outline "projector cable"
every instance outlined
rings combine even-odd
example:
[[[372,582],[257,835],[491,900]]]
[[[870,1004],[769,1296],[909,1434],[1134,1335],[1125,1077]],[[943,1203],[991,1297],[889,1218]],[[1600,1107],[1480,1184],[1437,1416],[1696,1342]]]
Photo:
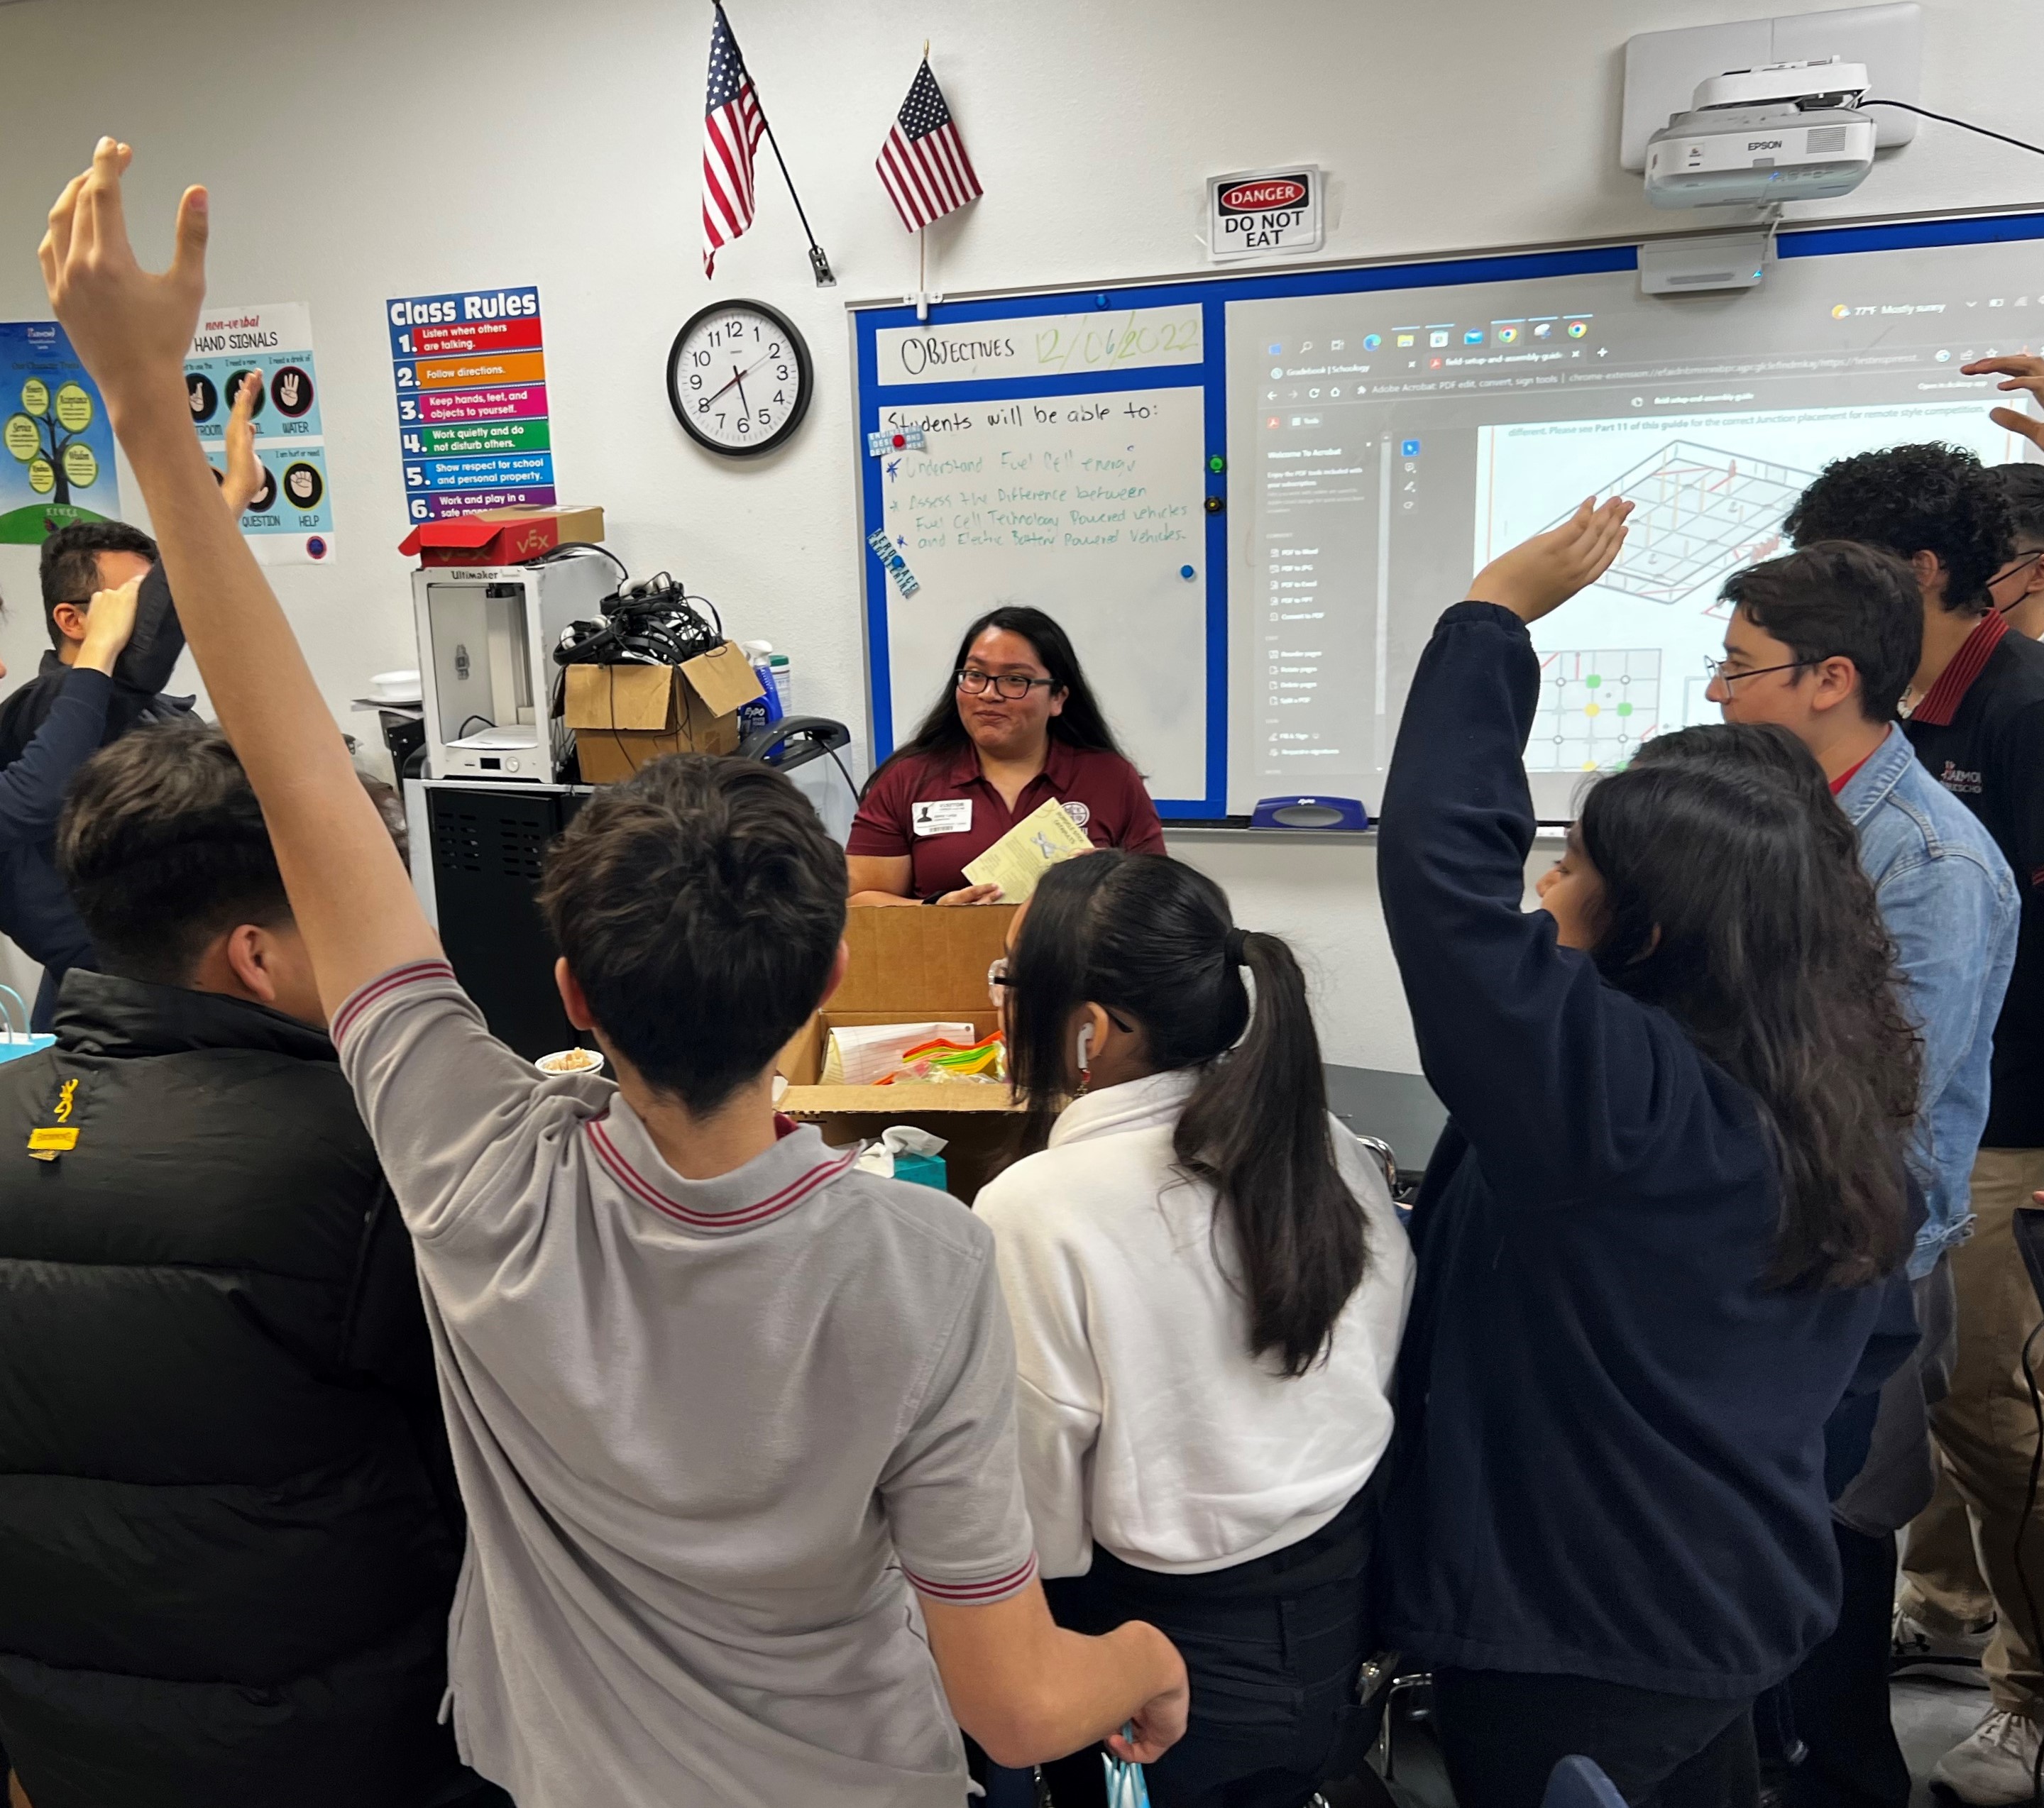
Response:
[[[1858,103],[1862,109],[1877,106],[1893,108],[1959,128],[2043,156],[2044,147],[2022,140],[1959,118],[1939,113],[1909,103],[1885,99],[1865,99]]]

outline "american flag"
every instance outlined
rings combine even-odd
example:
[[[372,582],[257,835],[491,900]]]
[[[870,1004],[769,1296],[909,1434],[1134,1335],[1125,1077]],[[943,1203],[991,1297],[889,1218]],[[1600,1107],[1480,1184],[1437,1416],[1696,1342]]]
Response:
[[[702,215],[705,275],[713,274],[715,258],[720,248],[747,232],[755,210],[753,154],[765,128],[750,77],[720,6],[717,9],[710,44],[704,142]]]
[[[908,230],[915,232],[982,194],[960,133],[925,58],[885,142],[876,166],[882,181]]]

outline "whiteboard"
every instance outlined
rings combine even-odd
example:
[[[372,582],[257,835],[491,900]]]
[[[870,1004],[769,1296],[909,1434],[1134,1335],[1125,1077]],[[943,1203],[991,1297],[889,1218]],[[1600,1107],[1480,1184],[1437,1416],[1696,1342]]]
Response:
[[[1494,553],[1552,524],[1589,492],[1623,491],[1639,504],[1627,555],[1602,584],[1535,628],[1543,689],[1527,766],[1539,814],[1566,820],[1586,774],[1612,769],[1654,732],[1716,716],[1702,692],[1725,624],[1717,591],[1731,570],[1782,550],[1781,519],[1802,488],[1831,459],[1909,441],[1946,440],[1996,463],[2027,455],[2027,443],[1987,421],[1992,380],[1960,378],[1959,364],[2000,351],[2044,349],[2044,213],[1785,231],[1760,290],[1717,296],[1642,297],[1632,246],[1599,246],[1374,266],[1274,271],[944,303],[923,324],[905,307],[852,309],[863,535],[882,532],[919,585],[903,596],[871,549],[862,547],[874,754],[883,758],[941,696],[962,628],[1001,602],[1032,603],[1060,620],[1166,819],[1239,821],[1261,797],[1321,793],[1378,802],[1410,677],[1438,616]],[[868,453],[866,435],[916,427],[924,448]]]
[[[1204,443],[1203,390],[1185,386],[968,405],[933,404],[884,410],[889,428],[922,428],[927,447],[883,459],[882,520],[920,585],[889,605],[886,627],[892,719],[906,727],[948,689],[958,639],[972,620],[993,606],[1020,604],[1042,608],[1065,626],[1118,739],[1156,796],[1192,799],[1204,794],[1207,754],[1204,492],[1200,465],[1178,449]]]

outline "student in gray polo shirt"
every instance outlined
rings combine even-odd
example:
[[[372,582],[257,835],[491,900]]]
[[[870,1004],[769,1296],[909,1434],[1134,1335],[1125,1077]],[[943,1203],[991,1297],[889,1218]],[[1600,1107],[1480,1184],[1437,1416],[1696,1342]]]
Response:
[[[455,981],[272,593],[225,512],[190,421],[181,369],[204,291],[205,195],[186,194],[172,270],[156,278],[136,267],[119,209],[128,149],[107,138],[54,209],[42,256],[54,309],[96,379],[140,482],[199,670],[259,797],[344,1064],[416,1246],[471,1535],[452,1619],[450,1702],[462,1755],[527,1807],[959,1808],[967,1785],[954,1717],[998,1762],[1021,1766],[1074,1749],[1134,1721],[1120,1755],[1155,1758],[1185,1726],[1185,1670],[1166,1639],[1137,1622],[1097,1639],[1061,1632],[1044,1607],[1016,1465],[1012,1353],[988,1233],[962,1207],[932,1191],[868,1177],[770,1107],[773,1058],[842,973],[844,866],[807,804],[780,776],[758,766],[690,756],[662,762],[591,800],[551,861],[545,892],[570,1017],[593,1031],[617,1079],[545,1078],[490,1037]]]

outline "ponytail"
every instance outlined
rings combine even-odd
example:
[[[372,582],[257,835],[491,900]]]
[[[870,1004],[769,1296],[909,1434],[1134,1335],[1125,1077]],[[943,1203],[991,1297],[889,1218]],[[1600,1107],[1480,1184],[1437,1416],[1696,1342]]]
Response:
[[[1281,939],[1231,928],[1225,894],[1202,873],[1166,858],[1105,850],[1054,868],[1038,885],[1011,957],[1009,1052],[1013,1092],[1028,1107],[1024,1146],[1040,1148],[1066,1095],[1066,1027],[1074,1011],[1090,1000],[1140,1027],[1156,1071],[1194,1070],[1197,1079],[1174,1133],[1178,1169],[1214,1190],[1216,1236],[1224,1215],[1238,1257],[1252,1356],[1277,1355],[1286,1377],[1301,1376],[1325,1356],[1337,1319],[1365,1274],[1367,1252],[1363,1213],[1338,1168],[1327,1113],[1323,1067],[1302,971]]]
[[[1324,1070],[1302,973],[1289,945],[1275,936],[1251,932],[1243,937],[1243,955],[1255,989],[1247,1031],[1234,1050],[1205,1065],[1175,1128],[1174,1151],[1181,1169],[1212,1185],[1229,1215],[1242,1262],[1253,1353],[1278,1352],[1288,1377],[1304,1373],[1324,1355],[1339,1315],[1362,1278],[1366,1261],[1364,1219],[1335,1162],[1325,1101]]]

